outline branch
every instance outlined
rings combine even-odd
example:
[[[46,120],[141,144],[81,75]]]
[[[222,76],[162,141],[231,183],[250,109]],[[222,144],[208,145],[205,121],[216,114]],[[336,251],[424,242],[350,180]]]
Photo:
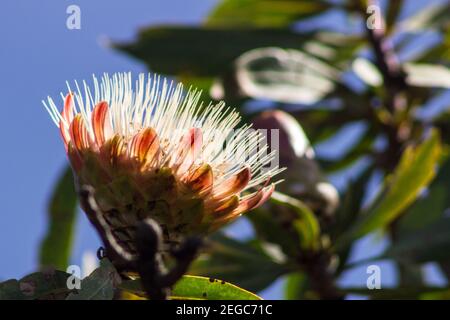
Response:
[[[89,186],[83,186],[79,193],[81,204],[87,215],[98,231],[106,249],[106,256],[111,260],[118,270],[136,270],[140,275],[143,288],[151,299],[156,300],[166,300],[169,296],[171,287],[186,273],[190,265],[196,257],[203,243],[202,239],[195,237],[190,237],[180,244],[178,248],[171,248],[171,255],[175,258],[176,262],[171,270],[167,270],[162,257],[162,250],[163,236],[160,226],[154,220],[149,218],[138,223],[136,230],[135,239],[137,254],[132,254],[123,248],[117,241],[113,235],[98,206],[93,195],[95,190]]]
[[[83,185],[78,193],[80,200],[80,204],[82,208],[86,213],[90,221],[96,229],[105,247],[105,254],[118,270],[119,271],[126,269],[136,258],[135,256],[131,254],[120,245],[112,233],[108,224],[104,218],[102,213],[94,197],[94,190],[93,186]]]
[[[400,157],[403,143],[409,139],[411,134],[411,127],[406,125],[400,126],[399,120],[397,116],[402,114],[408,107],[408,103],[406,95],[408,87],[406,80],[406,75],[402,68],[396,55],[392,44],[386,36],[384,17],[378,17],[383,20],[380,24],[382,28],[369,28],[366,24],[367,37],[375,56],[375,61],[382,75],[386,95],[383,100],[386,108],[391,114],[393,119],[388,123],[381,123],[383,129],[386,133],[389,142],[387,151],[377,159],[381,167],[390,171],[396,166]],[[360,2],[360,10],[363,16],[367,19],[370,17],[366,7]],[[367,0],[367,6],[374,5],[379,6],[378,0]]]
[[[407,88],[406,75],[403,71],[396,55],[392,44],[386,36],[384,17],[380,16],[380,19],[382,19],[381,28],[370,28],[366,26],[367,36],[375,55],[376,64],[377,64],[383,77],[386,89],[394,93],[405,90]],[[368,0],[368,5],[379,5],[378,0]],[[362,9],[367,20],[370,16],[365,7]],[[396,106],[387,106],[393,108]]]
[[[192,237],[183,242],[178,249],[172,249],[172,255],[176,260],[176,264],[171,270],[167,271],[165,267],[161,256],[162,238],[162,231],[158,224],[153,219],[148,219],[140,222],[136,234],[136,243],[139,257],[137,261],[137,269],[141,277],[142,284],[144,289],[152,300],[166,300],[169,295],[171,287],[184,275],[195,258],[202,244],[201,239]]]

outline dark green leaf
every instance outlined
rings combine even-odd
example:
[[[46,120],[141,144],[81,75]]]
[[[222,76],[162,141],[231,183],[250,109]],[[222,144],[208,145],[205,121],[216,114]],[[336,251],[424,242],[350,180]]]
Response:
[[[332,240],[336,239],[346,233],[357,220],[361,211],[367,183],[373,173],[374,167],[373,165],[369,165],[357,179],[349,184],[349,185],[338,209],[335,214],[335,221],[330,228],[329,234],[330,233]],[[335,274],[339,274],[345,270],[346,264],[350,256],[354,243],[350,245],[342,248],[336,252],[339,256],[339,264]]]
[[[65,297],[70,291],[67,286],[67,280],[70,274],[60,271],[50,270],[46,272],[37,272],[24,277],[20,281],[20,285],[25,295],[32,299],[61,299]]]
[[[305,205],[300,201],[294,198],[278,192],[274,192],[272,196],[272,201],[279,205],[285,206],[293,210],[297,214],[297,218],[293,221],[293,225],[299,236],[299,245],[304,249],[314,250],[318,247],[319,243],[320,231],[320,227],[318,222],[313,212]]]
[[[14,279],[11,279],[0,283],[0,300],[24,300],[28,298],[21,292],[20,288],[19,281]]]
[[[95,270],[87,277],[81,281],[81,287],[78,293],[71,293],[67,298],[67,300],[109,300],[113,299],[114,293],[114,289],[116,284],[120,282],[120,277],[117,272],[113,265],[105,258],[100,261],[100,267]]]
[[[447,260],[439,262],[439,266],[441,270],[445,277],[446,277],[447,281],[450,281],[450,259]]]
[[[394,28],[395,25],[397,21],[397,19],[402,10],[403,6],[403,0],[395,0],[397,1],[392,1],[388,2],[388,7],[386,15],[386,26],[388,30],[388,31]]]
[[[415,263],[410,261],[406,262],[397,260],[396,263],[398,275],[398,287],[412,287],[423,286],[425,285],[424,278],[424,271],[420,263]]]
[[[354,223],[357,219],[358,215],[361,211],[363,203],[362,203],[366,190],[366,186],[373,172],[374,166],[368,166],[356,180],[350,182],[339,207],[335,214],[335,220],[331,232],[333,238],[336,238],[346,232]]]
[[[450,197],[447,196],[450,188],[450,158],[447,158],[440,166],[438,174],[428,189],[425,195],[420,198],[399,220],[396,225],[396,231],[400,236],[406,233],[410,233],[432,223],[441,218],[445,210],[450,207]]]
[[[258,235],[258,239],[280,246],[284,254],[289,257],[294,255],[298,249],[298,242],[295,238],[290,236],[289,232],[284,225],[283,216],[274,208],[271,210],[264,210],[263,208],[259,208],[252,211],[253,212],[246,217],[251,221],[257,235]]]
[[[401,214],[416,198],[422,189],[426,187],[435,176],[435,169],[441,156],[441,148],[439,135],[437,131],[433,131],[429,137],[422,143],[415,148],[409,147],[405,150],[395,171],[390,179],[386,182],[382,196],[378,198],[367,213],[355,226],[351,231],[340,239],[337,247],[347,244],[352,240],[363,236],[370,232],[382,227],[386,226]]]
[[[58,269],[64,270],[68,267],[72,247],[75,224],[76,220],[77,204],[77,196],[75,190],[73,177],[71,168],[66,168],[54,189],[48,209],[49,221],[47,233],[41,244],[40,253],[40,265],[52,266]]]
[[[263,251],[261,247],[254,244],[237,241],[219,234],[212,236],[209,254],[200,257],[193,265],[190,271],[192,274],[222,279],[230,282],[252,291],[257,292],[267,287],[281,275],[286,272],[286,267],[275,261]]]
[[[223,0],[219,5],[206,20],[206,25],[211,26],[229,26],[246,27],[250,26],[271,27],[285,27],[291,24],[297,19],[306,18],[323,12],[330,7],[330,4],[317,0],[306,0],[302,1],[292,0]]]
[[[19,280],[10,280],[0,283],[0,300],[22,300],[45,299],[63,299],[70,291],[67,287],[67,279],[70,275],[61,271],[49,270],[44,272],[37,272],[26,276]]]
[[[215,76],[226,72],[233,61],[245,52],[255,48],[272,46],[286,48],[300,48],[311,35],[299,34],[289,30],[271,29],[238,29],[189,27],[166,27],[154,27],[143,30],[135,43],[114,45],[115,47],[145,62],[152,71],[165,74],[188,76]]]
[[[431,261],[443,261],[448,260],[450,249],[450,218],[444,218],[432,224],[402,237],[396,242],[391,245],[381,257],[382,258],[392,258],[398,260],[409,262],[411,261],[421,263]]]

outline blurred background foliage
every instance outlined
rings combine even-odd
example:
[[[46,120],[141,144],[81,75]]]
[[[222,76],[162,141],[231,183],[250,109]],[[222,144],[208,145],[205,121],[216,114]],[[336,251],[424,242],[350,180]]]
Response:
[[[161,25],[142,28],[133,43],[113,43],[113,48],[145,63],[150,71],[171,76],[182,82],[202,89],[204,100],[223,100],[240,111],[245,121],[253,121],[255,128],[280,129],[280,163],[288,169],[281,176],[284,180],[270,203],[246,215],[254,230],[254,237],[242,242],[221,233],[213,235],[206,250],[192,266],[191,273],[226,280],[254,292],[260,292],[281,277],[285,277],[285,299],[341,299],[355,293],[373,298],[444,299],[450,296],[448,288],[431,286],[425,282],[422,266],[429,262],[436,262],[450,281],[450,221],[446,212],[450,205],[450,160],[448,156],[450,137],[449,89],[450,85],[450,7],[447,1],[426,5],[412,13],[404,12],[408,0],[383,1],[380,12],[367,10],[370,5],[379,5],[376,1],[274,0],[221,0],[201,25]],[[41,251],[41,265],[52,264],[62,269],[68,264],[76,203],[69,170],[57,185],[49,209],[51,224]],[[396,287],[371,290],[364,286],[357,288],[340,287],[337,281],[343,272],[361,264],[378,260],[389,260],[395,263],[399,279]],[[389,246],[383,253],[360,261],[348,262],[349,255],[359,239],[375,231],[389,237]],[[314,150],[337,137],[344,142],[338,155],[322,156]],[[337,188],[327,178],[349,170],[355,174],[348,184]],[[371,29],[366,26],[374,18],[381,19],[381,28]],[[355,134],[344,135],[355,123],[363,129]],[[375,175],[382,178],[377,188],[368,186]]]

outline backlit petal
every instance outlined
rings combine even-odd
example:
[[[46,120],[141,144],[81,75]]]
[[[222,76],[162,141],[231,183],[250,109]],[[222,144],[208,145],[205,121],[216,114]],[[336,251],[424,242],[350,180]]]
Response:
[[[243,190],[249,183],[251,176],[250,168],[246,167],[238,173],[232,176],[218,186],[214,188],[214,192],[213,197],[216,198],[226,198],[234,194],[236,194]]]
[[[159,150],[159,143],[157,135],[153,128],[146,128],[135,135],[132,140],[129,147],[129,156],[134,159],[138,160],[142,166],[144,166],[152,162]]]
[[[274,190],[274,184],[270,185],[270,186],[263,188],[249,196],[241,200],[239,204],[227,218],[232,218],[238,216],[243,213],[249,211],[258,207],[268,200],[272,194]]]
[[[105,142],[100,149],[100,155],[103,161],[108,164],[115,166],[121,159],[126,153],[126,146],[123,138],[119,135],[115,135],[110,139]]]
[[[236,194],[236,196],[231,197],[224,202],[217,208],[214,210],[213,214],[212,214],[214,218],[219,218],[227,216],[229,214],[235,210],[239,205],[239,198]]]
[[[175,158],[174,157],[175,162],[173,165],[177,170],[178,174],[182,175],[189,170],[189,169],[199,157],[200,155],[203,142],[203,138],[201,129],[197,128],[191,128],[182,138],[180,143],[178,152]]]
[[[92,126],[93,128],[95,141],[98,147],[100,147],[107,140],[113,135],[113,133],[111,125],[111,121],[109,112],[109,108],[107,102],[102,101],[96,105],[92,113]]]
[[[70,136],[69,129],[71,123],[73,119],[73,95],[74,94],[70,93],[66,95],[65,100],[63,111],[61,112],[61,116],[62,118],[59,123],[60,132],[67,152],[68,148],[68,144],[70,140]]]
[[[210,191],[213,185],[213,174],[211,166],[207,164],[204,164],[193,171],[193,173],[188,176],[185,180],[187,185],[192,191],[200,193],[204,193]]]
[[[89,148],[91,141],[85,123],[84,119],[81,114],[76,115],[71,124],[69,129],[71,140],[75,149],[78,151],[82,151]]]

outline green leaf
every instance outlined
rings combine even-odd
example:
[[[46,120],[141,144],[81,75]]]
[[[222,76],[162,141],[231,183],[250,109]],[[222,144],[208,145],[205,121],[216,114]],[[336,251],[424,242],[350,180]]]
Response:
[[[290,274],[286,277],[285,292],[285,298],[288,300],[300,300],[305,298],[305,294],[309,288],[309,282],[308,278],[306,274],[297,272]]]
[[[11,279],[0,283],[0,300],[23,300],[27,299],[27,298],[20,289],[19,281],[15,279]]]
[[[234,78],[236,83],[232,85],[233,91],[236,91],[235,86],[239,87],[237,91],[241,98],[247,97],[254,99],[259,99],[276,101],[286,103],[312,104],[323,98],[335,88],[334,81],[336,81],[339,75],[339,71],[311,55],[305,53],[298,50],[288,50],[272,47],[270,48],[260,48],[249,51],[240,56],[234,63]],[[221,90],[225,95],[216,97],[221,99],[227,96],[232,96],[227,90],[227,86],[223,86]]]
[[[424,271],[422,265],[419,263],[400,261],[397,260],[396,262],[398,277],[398,287],[412,287],[423,286],[425,285],[424,276]]]
[[[450,6],[445,2],[430,5],[409,17],[402,21],[401,22],[398,27],[400,31],[407,32],[415,32],[420,31],[424,29],[428,29],[433,28],[439,29],[448,22],[448,17],[450,13]]]
[[[189,27],[162,26],[145,29],[140,33],[136,42],[128,44],[116,44],[115,47],[145,62],[152,71],[159,73],[186,76],[198,76],[205,77],[218,75],[226,72],[233,61],[245,52],[255,48],[273,46],[285,48],[300,48],[307,39],[311,38],[312,34],[299,34],[289,30],[273,29],[240,29]]]
[[[75,190],[72,170],[68,167],[61,176],[52,194],[48,209],[49,221],[47,233],[41,244],[40,253],[40,265],[52,266],[61,270],[65,270],[68,266],[72,248],[76,218],[77,206],[77,196]]]
[[[285,206],[293,210],[297,215],[296,219],[293,221],[293,225],[298,234],[299,238],[299,245],[304,249],[313,250],[317,248],[319,244],[320,230],[319,222],[317,220],[313,212],[305,205],[299,200],[294,198],[278,192],[274,192],[271,199],[273,202],[279,205]]]
[[[418,64],[408,63],[404,65],[407,76],[406,81],[411,85],[421,87],[428,87],[443,88],[450,89],[450,69],[442,65],[422,64]]]
[[[366,168],[356,180],[350,181],[349,185],[341,202],[341,204],[335,214],[335,221],[331,233],[332,238],[335,239],[348,231],[357,219],[361,211],[367,183],[373,173],[374,166],[371,165]]]
[[[442,40],[439,44],[425,51],[417,60],[417,62],[432,63],[437,63],[450,60],[450,33],[448,30],[444,32]]]
[[[196,276],[184,275],[175,285],[172,291],[171,299],[180,300],[261,300],[261,298],[254,294],[235,285],[218,279]],[[118,287],[121,289],[139,296],[144,296],[146,295],[142,288],[140,279],[123,281]]]
[[[422,300],[450,300],[450,290],[447,288],[448,289],[436,290],[433,292],[428,292],[421,295],[420,298]]]
[[[375,230],[386,226],[400,215],[416,198],[422,190],[428,185],[435,175],[435,169],[441,156],[441,148],[440,139],[438,131],[433,130],[428,138],[422,143],[414,148],[410,146],[404,152],[392,176],[386,181],[382,195],[371,207],[368,211],[349,232],[338,240],[337,247],[348,244],[348,242],[361,237]]]
[[[211,237],[208,254],[200,256],[191,267],[190,273],[209,277],[222,279],[230,282],[252,291],[257,292],[267,287],[281,275],[287,271],[286,267],[282,264],[276,261],[264,251],[260,243],[242,242],[226,237],[220,234],[217,234]]]
[[[272,244],[278,245],[286,256],[289,257],[293,256],[298,250],[298,242],[295,238],[290,236],[283,223],[283,216],[278,213],[274,214],[275,210],[265,210],[261,208],[254,209],[247,217],[251,222],[259,239]]]
[[[450,261],[448,258],[447,260],[439,262],[439,265],[440,269],[447,280],[448,282],[450,279]]]
[[[67,287],[67,280],[70,274],[60,271],[50,270],[46,272],[39,272],[33,273],[23,278],[19,281],[22,289],[26,288],[25,295],[32,299],[61,299],[67,295],[70,291]]]
[[[386,24],[388,31],[394,28],[396,24],[398,16],[399,16],[403,8],[403,0],[398,0],[396,1],[391,1],[388,3],[388,7],[386,15]]]
[[[268,27],[287,27],[296,20],[309,17],[323,12],[331,6],[323,1],[313,0],[306,0],[302,1],[292,0],[223,0],[206,20],[206,25],[211,26],[216,26],[247,27],[251,26]]]
[[[172,298],[185,299],[197,299],[220,300],[261,300],[261,298],[250,292],[239,287],[221,280],[197,276],[183,276],[181,280],[177,282],[172,292]]]
[[[350,182],[345,194],[338,209],[335,214],[335,221],[329,231],[332,243],[336,239],[348,232],[348,231],[359,217],[363,203],[364,196],[366,192],[366,185],[373,173],[374,167],[373,165],[369,165],[360,175],[355,181]],[[345,270],[346,265],[352,251],[354,243],[350,245],[342,248],[336,252],[339,256],[339,264],[336,273],[338,275]]]
[[[431,261],[443,261],[448,260],[450,249],[450,218],[442,218],[436,222],[419,230],[412,232],[408,235],[403,235],[398,241],[394,243],[382,254],[381,258],[392,258],[400,261],[421,263]]]
[[[448,187],[444,184],[440,183],[431,187],[426,197],[422,198],[418,201],[415,204],[399,221],[397,225],[397,231],[400,235],[406,233],[420,229],[434,222],[442,216],[445,210],[450,206],[448,194]],[[440,173],[437,178],[441,177]],[[448,185],[450,181],[446,181]]]
[[[0,284],[0,300],[22,300],[45,299],[63,299],[70,291],[67,287],[67,279],[70,275],[61,271],[49,270],[44,272],[36,272],[28,275],[19,280],[11,279]]]
[[[120,281],[120,277],[111,262],[104,257],[100,262],[100,267],[95,270],[87,277],[81,281],[81,287],[78,293],[71,293],[67,298],[67,300],[112,300],[114,295],[114,289]]]
[[[441,218],[446,209],[450,208],[450,197],[448,197],[448,191],[450,188],[450,159],[447,155],[447,157],[440,166],[437,176],[429,187],[426,194],[417,201],[396,224],[396,231],[401,238],[401,234],[407,234],[431,224]]]
[[[352,68],[356,75],[367,84],[371,86],[377,87],[383,84],[383,78],[380,72],[376,66],[368,60],[364,58],[356,58],[352,64]]]

